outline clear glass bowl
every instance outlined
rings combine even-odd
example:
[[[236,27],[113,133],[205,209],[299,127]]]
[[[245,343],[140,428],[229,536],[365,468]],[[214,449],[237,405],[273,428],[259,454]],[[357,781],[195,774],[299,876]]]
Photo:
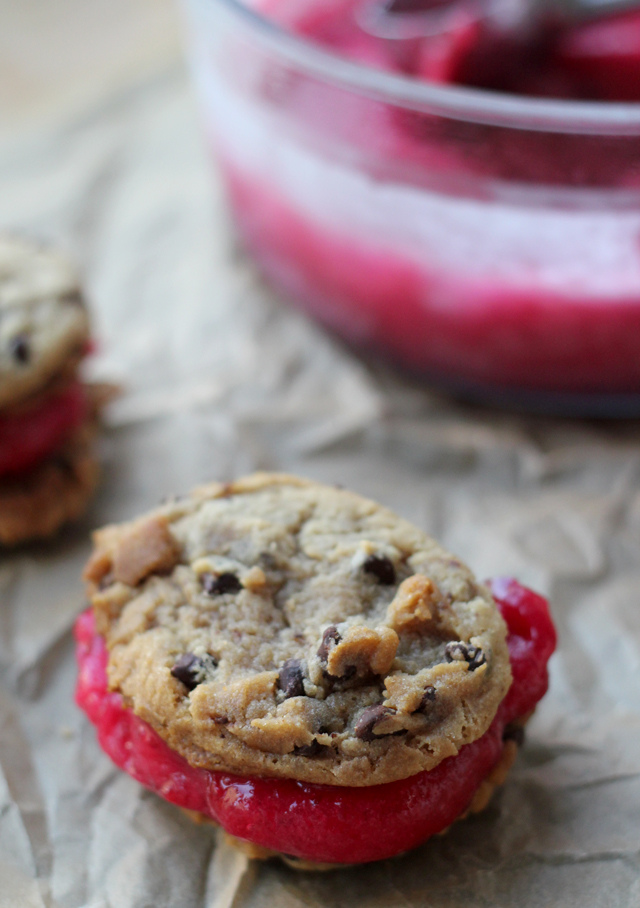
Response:
[[[640,104],[542,100],[421,82],[345,60],[276,26],[238,0],[186,0],[192,69],[202,104],[207,135],[225,181],[235,222],[248,249],[269,281],[287,297],[357,346],[380,352],[413,373],[459,393],[533,407],[608,416],[640,414]]]

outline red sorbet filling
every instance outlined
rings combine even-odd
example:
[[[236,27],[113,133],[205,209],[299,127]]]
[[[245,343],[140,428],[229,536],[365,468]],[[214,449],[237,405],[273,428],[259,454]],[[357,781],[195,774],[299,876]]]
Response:
[[[638,208],[640,144],[637,134],[606,135],[509,128],[394,107],[271,62],[265,65],[255,102],[281,137],[271,175],[270,162],[238,153],[232,143],[246,140],[212,110],[211,141],[224,174],[233,213],[244,242],[273,286],[357,346],[384,352],[408,370],[458,391],[518,389],[539,394],[543,403],[547,392],[587,395],[637,395],[640,390],[640,291],[635,277],[633,225]],[[256,0],[258,10],[286,30],[362,64],[422,81],[471,86],[514,95],[602,101],[640,101],[640,11],[549,32],[529,46],[497,34],[473,19],[473,2],[459,5],[447,33],[413,40],[389,40],[366,33],[357,16],[370,0]],[[412,226],[412,218],[432,217],[419,200],[441,203],[443,236],[466,241],[469,259],[461,253],[458,268],[442,255],[448,243],[432,248]],[[614,266],[598,285],[589,279],[588,253],[574,249],[573,222],[581,232],[593,218],[593,244],[615,261],[620,254],[620,284]],[[342,224],[342,210],[358,225],[366,196],[331,198],[348,170],[359,171],[371,186],[357,190],[378,195],[370,227]],[[386,185],[413,191],[416,206],[392,212],[407,239],[406,252],[390,241],[381,189]],[[479,230],[483,208],[489,213],[513,219],[513,242],[490,232],[486,244]],[[540,215],[544,215],[558,243],[537,250]],[[239,96],[251,95],[238,63]],[[404,7],[428,6],[432,0],[415,0]],[[305,155],[299,173],[292,152]],[[570,264],[574,255],[586,265]],[[326,188],[326,208],[319,201]]]
[[[83,421],[87,413],[87,401],[85,389],[79,381],[74,381],[61,392],[47,397],[30,408],[26,409],[18,415],[6,416],[0,415],[0,477],[19,474],[29,471],[56,450]]]
[[[379,860],[412,849],[452,823],[468,806],[477,788],[500,758],[505,727],[516,718],[529,714],[548,687],[547,662],[557,643],[546,600],[511,579],[497,579],[489,585],[508,626],[508,643],[514,681],[488,732],[433,769],[397,782],[362,788],[349,788],[267,778],[244,777],[192,767],[165,744],[152,728],[123,705],[120,694],[107,691],[106,667],[108,656],[103,638],[95,634],[94,614],[89,609],[78,618],[75,629],[79,667],[76,701],[96,726],[100,745],[116,764],[136,780],[174,804],[207,815],[233,835],[269,849],[316,862],[357,863]]]
[[[471,0],[467,9],[460,7],[450,16],[447,28],[439,35],[397,40],[373,36],[359,25],[359,16],[368,0],[338,0],[332,3],[312,2],[292,4],[278,0],[259,0],[259,10],[286,28],[360,62],[430,81],[460,84],[522,95],[563,98],[626,101],[640,101],[640,12],[634,11],[562,29],[546,29],[528,44],[504,35],[476,20]],[[417,10],[434,6],[427,0],[417,0],[405,6]]]
[[[516,289],[491,278],[467,278],[462,268],[459,273],[437,273],[398,254],[361,242],[343,232],[328,231],[257,180],[252,180],[226,161],[223,166],[232,206],[244,240],[267,277],[293,299],[300,300],[316,318],[355,343],[390,351],[395,359],[410,370],[499,387],[514,387],[530,389],[620,393],[640,388],[640,358],[637,351],[640,332],[640,299],[624,297],[598,302],[582,298],[579,293],[563,295],[536,287]]]

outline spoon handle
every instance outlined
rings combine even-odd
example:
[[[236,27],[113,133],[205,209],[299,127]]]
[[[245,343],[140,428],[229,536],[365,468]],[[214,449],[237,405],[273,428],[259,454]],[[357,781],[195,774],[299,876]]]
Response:
[[[546,26],[566,26],[612,15],[635,8],[640,10],[640,0],[366,0],[358,9],[356,16],[361,27],[369,33],[378,37],[394,39],[408,39],[433,36],[447,32],[458,11],[464,10],[466,15],[478,21],[485,21],[489,27],[499,32],[516,35],[524,39],[533,35]]]
[[[606,17],[621,12],[640,7],[638,0],[545,0],[544,5],[551,14],[557,9],[563,17],[563,21],[574,22],[592,18]]]
[[[640,10],[640,0],[527,0],[521,3],[523,9],[528,8],[528,16],[525,12],[525,17],[537,22],[544,21],[560,25],[570,25],[594,19],[610,16],[636,8]]]

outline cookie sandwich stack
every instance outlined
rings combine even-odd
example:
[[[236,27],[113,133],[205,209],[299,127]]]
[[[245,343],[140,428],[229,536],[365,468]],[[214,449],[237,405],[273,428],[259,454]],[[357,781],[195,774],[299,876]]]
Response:
[[[281,474],[257,474],[236,482],[205,486],[130,523],[106,527],[95,534],[95,549],[85,571],[91,608],[76,623],[80,671],[76,699],[97,727],[100,744],[117,765],[150,789],[199,818],[215,822],[254,857],[280,856],[298,867],[329,867],[387,858],[417,846],[468,812],[480,811],[506,775],[522,741],[524,724],[547,688],[547,662],[555,646],[555,633],[545,600],[511,580],[495,581],[490,592],[460,561],[423,532],[380,505],[349,492]]]
[[[0,236],[0,546],[9,546],[49,536],[84,511],[98,479],[98,466],[93,451],[99,410],[108,392],[103,388],[84,384],[78,376],[78,367],[89,349],[89,321],[76,271],[67,259],[56,251],[13,236]]]

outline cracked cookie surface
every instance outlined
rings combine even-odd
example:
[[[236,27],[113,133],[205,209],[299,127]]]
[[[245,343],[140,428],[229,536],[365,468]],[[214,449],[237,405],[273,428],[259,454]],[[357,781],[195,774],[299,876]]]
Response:
[[[71,359],[78,360],[88,339],[89,328],[87,314],[82,298],[77,272],[65,256],[54,250],[14,236],[0,235],[0,408],[18,403],[41,387]]]
[[[383,784],[431,768],[486,732],[511,681],[505,626],[490,595],[463,564],[416,527],[376,503],[346,491],[279,474],[257,474],[229,485],[212,484],[165,505],[136,521],[98,531],[86,575],[98,630],[107,641],[109,685],[123,695],[125,703],[192,765],[238,773],[348,786]]]

